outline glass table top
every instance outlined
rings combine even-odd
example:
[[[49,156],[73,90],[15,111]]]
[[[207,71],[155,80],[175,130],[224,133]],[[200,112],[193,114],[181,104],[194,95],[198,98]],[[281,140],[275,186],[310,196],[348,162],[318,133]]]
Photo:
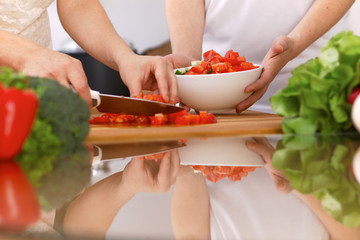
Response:
[[[353,133],[332,135],[263,135],[178,139],[165,141],[129,142],[99,144],[85,143],[69,154],[55,157],[50,153],[29,165],[25,160],[8,164],[1,163],[0,167],[2,186],[0,213],[0,236],[5,239],[24,238],[47,239],[270,239],[328,239],[340,237],[344,239],[360,239],[360,135]],[[22,181],[14,181],[12,175],[23,173]]]

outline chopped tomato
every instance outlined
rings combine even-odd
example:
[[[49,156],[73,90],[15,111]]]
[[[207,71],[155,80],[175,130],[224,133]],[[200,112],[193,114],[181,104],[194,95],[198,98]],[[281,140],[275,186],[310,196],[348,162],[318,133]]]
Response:
[[[191,123],[191,115],[184,115],[182,116],[177,116],[175,119],[175,125],[190,125]]]
[[[200,123],[204,124],[207,123],[216,123],[217,121],[215,117],[212,113],[209,113],[202,111],[199,112],[200,119]]]
[[[161,102],[165,103],[165,101],[161,95],[160,94],[156,94],[152,93],[154,94],[147,94],[143,96],[143,99],[152,101]]]
[[[254,66],[251,62],[247,62],[245,57],[239,55],[239,53],[232,50],[227,51],[223,58],[220,54],[213,50],[209,50],[203,54],[204,60],[197,66],[192,67],[185,75],[209,74],[225,73],[230,72],[235,72],[253,69],[258,68],[258,66]]]
[[[200,116],[198,115],[191,115],[191,124],[200,124],[201,122]]]
[[[201,61],[200,65],[192,67],[185,75],[192,75],[203,74],[207,74],[211,69],[211,64],[209,62],[205,61]]]
[[[91,124],[107,123],[110,123],[110,119],[105,115],[101,115],[103,116],[97,117],[92,118],[89,122]]]
[[[165,125],[167,123],[167,119],[166,115],[162,114],[163,113],[158,113],[153,116],[149,116],[150,120],[150,124],[153,125],[157,126],[160,125]]]
[[[182,111],[170,114],[162,114],[160,113],[153,116],[138,116],[126,114],[105,113],[101,116],[92,118],[89,122],[91,124],[116,123],[121,124],[125,124],[150,125],[155,125],[155,126],[171,124],[180,125],[200,124],[213,123],[217,123],[216,119],[212,113],[208,114],[202,111],[200,115],[195,114],[191,114],[183,109]],[[163,98],[158,94],[148,94],[144,96],[143,94],[140,94],[136,97],[154,101],[163,102]]]
[[[143,93],[142,91],[139,95],[135,96],[134,97],[134,98],[143,99],[144,97]]]
[[[135,116],[135,123],[139,125],[146,125],[150,123],[149,117],[145,116]]]
[[[212,57],[208,62],[212,65],[217,63],[224,62],[224,58],[219,55],[215,55],[217,56]]]
[[[190,113],[189,113],[185,110],[180,111],[175,113],[172,113],[167,115],[168,117],[169,122],[171,123],[175,123],[177,117],[183,116],[186,115],[190,115]]]
[[[117,123],[133,123],[135,120],[135,116],[126,114],[119,114],[119,115],[115,117],[114,122]]]
[[[219,57],[223,58],[222,57],[220,54],[213,50],[208,50],[210,51],[205,52],[203,55],[205,61],[209,61],[211,59],[215,57]]]
[[[229,68],[228,64],[219,62],[219,63],[214,64],[210,67],[212,67],[212,73],[224,73],[228,72]]]

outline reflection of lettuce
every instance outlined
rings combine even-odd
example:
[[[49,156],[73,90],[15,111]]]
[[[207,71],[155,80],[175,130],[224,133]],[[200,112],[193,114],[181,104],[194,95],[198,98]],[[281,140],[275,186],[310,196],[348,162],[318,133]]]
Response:
[[[271,99],[271,104],[274,112],[284,117],[282,124],[283,132],[288,133],[311,134],[317,132],[328,133],[345,131],[351,129],[352,123],[350,115],[351,107],[347,100],[353,88],[359,83],[360,71],[360,37],[355,35],[351,32],[341,32],[333,37],[321,51],[319,57],[312,59],[305,63],[299,66],[293,71],[287,87],[277,92]]]
[[[357,227],[360,223],[360,186],[356,181],[349,167],[352,162],[356,147],[351,139],[330,136],[326,137],[306,136],[288,136],[280,141],[277,148],[272,157],[274,167],[283,170],[292,187],[302,193],[307,194],[314,194],[321,202],[325,210],[334,218],[339,222],[349,227]]]

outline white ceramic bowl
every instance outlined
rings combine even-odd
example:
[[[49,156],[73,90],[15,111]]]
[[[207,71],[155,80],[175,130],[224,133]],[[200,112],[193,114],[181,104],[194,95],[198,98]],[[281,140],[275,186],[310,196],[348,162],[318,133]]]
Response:
[[[259,68],[244,71],[227,73],[215,74],[189,75],[175,75],[177,76],[179,91],[179,96],[184,104],[198,111],[217,112],[223,112],[235,109],[238,104],[252,94],[244,92],[245,87],[259,79],[261,73],[263,69],[261,65],[254,64],[255,66],[259,66]],[[187,68],[177,69],[181,71]]]

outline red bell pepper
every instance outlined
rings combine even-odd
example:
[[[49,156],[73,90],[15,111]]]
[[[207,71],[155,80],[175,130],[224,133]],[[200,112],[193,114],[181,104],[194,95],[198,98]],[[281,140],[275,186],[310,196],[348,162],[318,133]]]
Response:
[[[9,160],[16,156],[21,150],[23,144],[30,131],[37,112],[38,100],[35,94],[29,90],[20,90],[14,87],[6,88],[0,84],[0,160]]]

